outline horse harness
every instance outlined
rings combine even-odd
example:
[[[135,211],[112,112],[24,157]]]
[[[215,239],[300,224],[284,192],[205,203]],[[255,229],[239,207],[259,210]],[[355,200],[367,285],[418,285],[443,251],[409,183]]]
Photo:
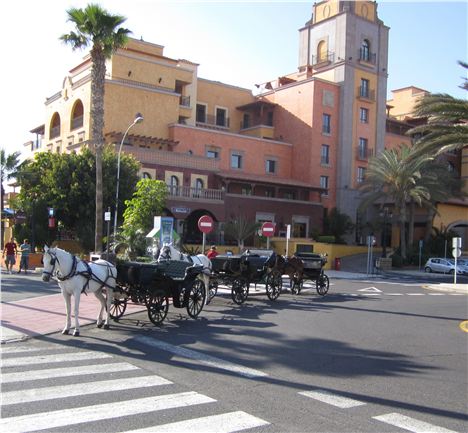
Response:
[[[107,275],[104,281],[99,278],[93,273],[91,268],[88,262],[81,260],[87,269],[83,271],[77,271],[77,266],[79,261],[76,256],[72,255],[72,266],[68,275],[64,276],[60,275],[57,270],[55,273],[56,277],[59,281],[65,281],[74,277],[75,276],[81,276],[85,278],[85,282],[80,292],[86,294],[86,290],[89,286],[90,280],[101,284],[100,290],[105,287],[113,289],[114,288],[107,283],[110,278],[116,279],[112,274],[111,269],[112,265],[106,262],[105,264],[94,263],[95,265],[100,266],[105,266],[107,269]],[[43,273],[53,276],[55,267],[57,262],[59,262],[57,255],[49,251],[47,252],[51,257],[51,262],[52,268],[50,272],[44,270]]]

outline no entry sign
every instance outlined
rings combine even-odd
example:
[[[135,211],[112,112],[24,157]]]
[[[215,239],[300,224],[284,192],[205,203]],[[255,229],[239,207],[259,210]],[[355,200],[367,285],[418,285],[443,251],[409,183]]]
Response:
[[[199,219],[198,224],[198,226],[199,230],[203,233],[209,233],[213,230],[214,226],[214,222],[212,218],[208,215],[204,215]]]
[[[272,237],[274,234],[275,228],[275,224],[271,222],[264,222],[261,228],[262,234],[262,235],[266,237]]]

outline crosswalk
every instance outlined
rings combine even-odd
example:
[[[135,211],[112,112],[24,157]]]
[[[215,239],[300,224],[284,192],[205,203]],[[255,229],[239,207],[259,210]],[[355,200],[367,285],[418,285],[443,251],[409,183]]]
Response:
[[[55,349],[41,347],[17,348],[13,347],[2,348],[2,393],[0,431],[12,433],[56,429],[65,429],[80,425],[80,431],[102,431],[102,421],[116,422],[109,431],[146,432],[179,432],[183,431],[229,433],[269,425],[267,421],[242,411],[221,413],[216,400],[199,392],[176,389],[177,385],[162,377],[147,372],[127,362],[121,362],[104,353],[73,349]],[[166,418],[157,414],[164,411],[171,411],[171,422],[163,422]],[[83,402],[90,403],[82,407]],[[187,413],[192,416],[187,420]]]

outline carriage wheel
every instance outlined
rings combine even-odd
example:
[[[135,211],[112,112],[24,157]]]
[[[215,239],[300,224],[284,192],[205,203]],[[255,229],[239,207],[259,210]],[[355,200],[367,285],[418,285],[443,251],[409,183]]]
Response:
[[[126,310],[127,304],[127,300],[114,299],[110,307],[110,316],[114,321],[118,321],[119,318],[123,315]]]
[[[206,293],[204,282],[200,280],[196,279],[193,283],[190,289],[188,296],[187,304],[186,308],[188,313],[191,318],[196,318],[202,310],[205,303]]]
[[[216,296],[218,288],[218,281],[215,279],[210,279],[209,285],[208,298],[207,304],[209,304],[214,297]]]
[[[147,306],[148,316],[150,320],[153,324],[158,325],[162,323],[166,317],[168,312],[169,304],[168,297],[163,295],[159,293],[155,293],[151,298],[147,300]]]
[[[275,272],[268,275],[266,283],[266,289],[267,295],[270,300],[276,300],[279,296],[281,292],[282,288],[282,278],[281,274]]]
[[[247,299],[249,291],[249,287],[246,281],[242,279],[235,279],[232,284],[231,296],[233,301],[237,304],[240,305]]]
[[[323,274],[321,274],[318,278],[316,282],[316,289],[318,294],[323,296],[328,293],[329,287],[329,279],[327,275]]]

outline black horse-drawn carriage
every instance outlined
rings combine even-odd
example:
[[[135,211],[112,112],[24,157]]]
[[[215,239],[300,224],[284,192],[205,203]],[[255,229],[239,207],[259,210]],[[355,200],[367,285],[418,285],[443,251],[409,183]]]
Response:
[[[303,286],[305,279],[314,281],[316,286],[316,290],[318,294],[323,296],[329,291],[329,278],[324,272],[323,268],[327,260],[326,256],[321,254],[305,252],[296,252],[294,256],[302,261],[303,265],[302,274],[297,281],[294,281],[291,288],[292,293],[299,294]]]
[[[134,303],[146,305],[149,319],[155,324],[161,324],[167,316],[169,305],[169,298],[172,298],[173,306],[177,308],[185,308],[190,317],[196,318],[202,310],[205,303],[206,293],[204,281],[196,277],[203,271],[202,266],[194,265],[188,262],[173,260],[169,260],[152,264],[136,262],[123,262],[117,264],[117,285],[115,290],[114,299],[110,312],[113,319],[118,320],[124,313],[129,299]]]
[[[277,299],[281,292],[282,286],[282,280],[281,273],[274,268],[274,253],[264,253],[260,251],[247,251],[240,255],[219,255],[211,260],[212,264],[212,275],[210,281],[210,291],[216,291],[219,284],[227,285],[231,287],[231,296],[233,301],[238,304],[242,304],[247,299],[249,292],[250,284],[265,284],[267,296],[271,300]]]

